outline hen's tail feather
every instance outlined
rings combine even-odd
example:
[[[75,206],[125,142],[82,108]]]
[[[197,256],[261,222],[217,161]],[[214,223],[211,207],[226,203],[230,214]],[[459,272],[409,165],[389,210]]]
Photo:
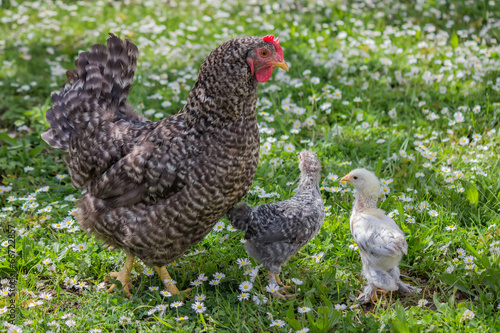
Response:
[[[42,138],[52,147],[68,151],[70,139],[74,135],[78,136],[84,133],[88,135],[92,134],[102,121],[113,121],[117,119],[142,120],[142,117],[125,104],[133,82],[134,73],[136,68],[138,49],[129,39],[123,41],[114,35],[107,39],[107,45],[98,44],[91,47],[90,51],[80,53],[75,63],[75,69],[66,71],[67,81],[61,87],[59,92],[52,95],[53,107],[46,112],[46,117],[50,128],[42,134]]]
[[[235,229],[246,231],[251,220],[251,216],[252,208],[245,203],[243,203],[231,209],[227,214],[231,224]]]

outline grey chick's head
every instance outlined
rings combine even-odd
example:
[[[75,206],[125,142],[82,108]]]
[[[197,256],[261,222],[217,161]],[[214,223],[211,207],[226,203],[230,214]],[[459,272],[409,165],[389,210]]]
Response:
[[[319,160],[315,152],[307,150],[303,150],[299,155],[299,168],[301,172],[301,173],[314,174],[318,174],[321,170],[321,165]]]
[[[378,196],[380,189],[380,184],[378,179],[374,173],[366,169],[362,168],[358,168],[353,170],[346,175],[341,180],[351,183],[359,192],[361,194],[373,196]]]

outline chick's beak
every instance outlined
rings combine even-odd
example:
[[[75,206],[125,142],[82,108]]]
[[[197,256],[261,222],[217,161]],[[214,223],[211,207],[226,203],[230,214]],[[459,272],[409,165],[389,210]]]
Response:
[[[284,63],[284,60],[280,62],[269,62],[267,63],[275,67],[278,67],[288,72],[289,71],[289,67],[285,61]]]
[[[342,179],[341,177],[341,181],[350,182],[351,182],[351,180],[349,176],[349,174],[345,175]]]

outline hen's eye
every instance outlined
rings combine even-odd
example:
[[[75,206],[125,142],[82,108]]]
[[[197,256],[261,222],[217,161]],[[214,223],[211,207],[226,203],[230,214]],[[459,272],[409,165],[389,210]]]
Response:
[[[260,50],[260,55],[263,57],[267,57],[269,55],[269,51],[267,50],[262,50],[261,52]]]
[[[356,180],[359,178],[356,176],[352,177]]]

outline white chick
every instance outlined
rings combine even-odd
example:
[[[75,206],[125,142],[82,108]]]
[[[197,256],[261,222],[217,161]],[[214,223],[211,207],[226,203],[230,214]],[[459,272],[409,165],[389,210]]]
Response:
[[[383,210],[377,208],[377,203],[380,191],[380,183],[374,173],[363,168],[353,170],[341,180],[351,183],[357,191],[350,219],[350,227],[351,233],[359,249],[363,267],[362,273],[368,283],[358,298],[362,304],[372,301],[377,301],[377,289],[383,292],[392,291],[397,291],[401,294],[407,295],[418,292],[418,289],[404,283],[400,279],[400,271],[398,266],[403,254],[407,254],[408,245],[405,240],[404,234],[395,221],[388,217]]]

